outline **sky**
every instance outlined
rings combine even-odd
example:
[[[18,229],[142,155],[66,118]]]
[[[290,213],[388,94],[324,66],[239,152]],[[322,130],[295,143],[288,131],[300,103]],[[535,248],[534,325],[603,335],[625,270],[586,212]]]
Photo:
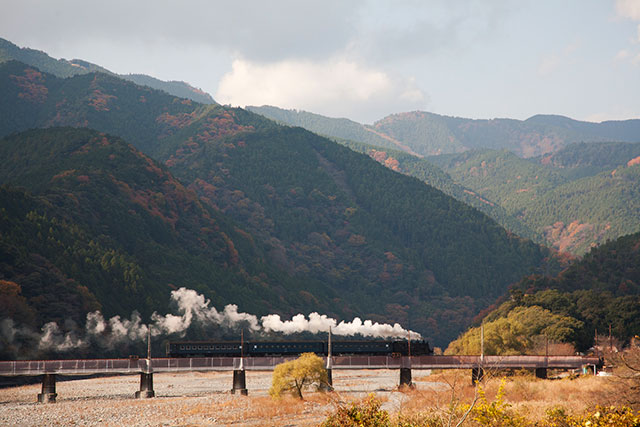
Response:
[[[0,36],[22,47],[42,50],[55,58],[84,59],[121,74],[144,73],[165,80],[183,80],[210,93],[219,103],[237,106],[271,105],[371,123],[390,114],[416,110],[476,119],[505,118],[525,119],[536,114],[559,114],[581,120],[596,121],[640,118],[640,0],[318,0],[184,0],[180,1],[150,0],[0,0]]]

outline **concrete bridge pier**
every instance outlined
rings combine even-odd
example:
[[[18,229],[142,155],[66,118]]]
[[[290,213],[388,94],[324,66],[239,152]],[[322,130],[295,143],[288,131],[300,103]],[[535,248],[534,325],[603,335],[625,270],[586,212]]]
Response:
[[[238,393],[245,396],[248,395],[248,391],[246,387],[246,377],[244,369],[233,370],[233,386],[231,390],[231,394],[235,394]]]
[[[541,367],[543,368],[535,368],[535,377],[541,379],[547,379],[547,368],[545,367]]]
[[[403,356],[401,360],[400,369],[400,377],[399,386],[401,387],[405,386],[413,388],[414,386],[412,382],[411,363],[411,357]]]
[[[56,374],[44,374],[43,377],[42,388],[42,392],[36,396],[39,403],[55,403],[57,394],[56,391]]]
[[[483,368],[479,367],[474,367],[476,368],[472,368],[472,384],[474,385],[477,383],[482,381],[484,375],[484,371]]]
[[[155,393],[153,389],[153,373],[146,373],[142,372],[140,378],[140,390],[135,393],[135,398],[151,398],[155,396]]]
[[[330,391],[328,392],[334,391],[332,379],[332,371],[331,367],[326,369],[327,373],[327,383],[325,384],[321,384],[320,388],[325,391]]]
[[[400,372],[400,384],[399,382],[400,387],[406,386],[410,387],[414,386],[412,382],[412,375],[411,368],[400,367]]]
[[[327,379],[327,383],[320,386],[321,389],[325,391],[330,391],[328,392],[334,391],[332,377],[332,369],[333,363],[330,348],[329,349],[329,353],[327,357],[326,364]],[[332,335],[329,335],[329,348],[330,346],[330,336]]]

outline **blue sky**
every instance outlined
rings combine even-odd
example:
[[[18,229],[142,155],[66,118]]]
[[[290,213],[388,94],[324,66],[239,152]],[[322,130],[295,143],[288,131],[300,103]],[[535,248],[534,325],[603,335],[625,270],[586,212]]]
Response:
[[[615,119],[640,118],[640,0],[522,1],[491,0],[323,1],[280,0],[276,1],[151,1],[1,0],[0,36],[21,46],[42,50],[57,58],[82,58],[119,73],[146,73],[165,80],[184,80],[211,93],[218,102],[241,106],[270,104],[370,123],[392,113],[419,110],[471,118],[507,117],[524,119],[535,114],[562,114],[576,119],[596,121]]]

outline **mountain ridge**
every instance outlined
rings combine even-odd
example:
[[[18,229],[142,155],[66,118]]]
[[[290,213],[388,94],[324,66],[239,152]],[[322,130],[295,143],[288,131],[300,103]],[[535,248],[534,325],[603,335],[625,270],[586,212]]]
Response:
[[[509,149],[521,157],[533,157],[557,150],[572,143],[617,141],[622,142],[640,142],[640,119],[605,121],[598,123],[581,121],[563,116],[539,114],[524,120],[507,118],[475,119],[443,115],[422,111],[415,111],[392,114],[378,120],[371,125],[366,125],[351,121],[346,126],[345,119],[336,119],[298,110],[287,110],[271,106],[248,106],[250,110],[286,124],[301,126],[320,134],[343,139],[347,139],[387,148],[396,148],[405,146],[404,151],[420,156],[455,153],[475,149]],[[381,137],[373,140],[354,130],[358,127],[375,131],[402,144],[391,145]]]
[[[206,104],[216,104],[211,95],[182,81],[163,81],[153,77],[141,74],[126,74],[122,75],[114,73],[101,66],[79,59],[68,60],[64,59],[54,59],[44,52],[28,48],[21,48],[7,40],[0,38],[0,63],[15,60],[31,65],[41,70],[65,79],[74,75],[98,72],[114,75],[141,85],[164,91],[171,95],[189,99]]]

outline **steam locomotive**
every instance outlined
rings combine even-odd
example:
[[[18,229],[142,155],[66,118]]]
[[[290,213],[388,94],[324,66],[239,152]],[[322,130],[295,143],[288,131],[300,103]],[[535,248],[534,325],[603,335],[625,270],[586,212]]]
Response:
[[[328,343],[324,341],[289,341],[267,342],[247,341],[243,344],[239,341],[227,342],[196,341],[167,342],[166,353],[168,357],[237,357],[244,356],[248,357],[267,356],[293,356],[308,352],[326,356],[328,352]],[[395,356],[418,355],[431,355],[433,352],[428,343],[424,341],[412,340],[410,344],[406,341],[334,341],[331,345],[331,352],[333,356],[348,355]]]

